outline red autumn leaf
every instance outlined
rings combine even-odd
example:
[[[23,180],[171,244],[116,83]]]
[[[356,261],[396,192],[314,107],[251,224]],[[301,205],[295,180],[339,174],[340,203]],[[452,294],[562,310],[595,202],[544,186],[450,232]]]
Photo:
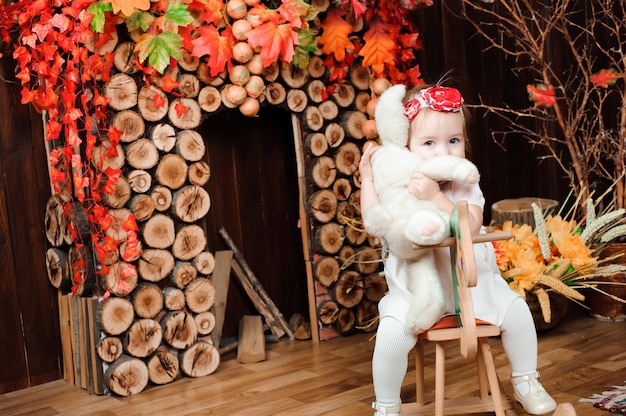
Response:
[[[52,149],[50,152],[49,157],[49,161],[51,165],[55,165],[58,164],[59,160],[60,153],[58,149]]]
[[[93,104],[96,106],[107,106],[110,101],[112,99],[101,94],[100,93],[98,89],[95,89],[94,92]]]
[[[103,217],[97,218],[97,222],[99,226],[100,226],[102,230],[108,230],[111,226],[113,222],[113,218],[111,216],[107,215]]]
[[[365,67],[370,66],[376,70],[386,63],[394,66],[395,62],[394,51],[396,47],[396,43],[389,35],[389,30],[386,24],[376,21],[370,24],[370,29],[364,35],[365,45],[358,54],[364,57],[362,65]]]
[[[607,88],[609,85],[613,85],[618,79],[623,78],[623,74],[618,73],[615,69],[612,68],[608,69],[604,69],[594,74],[590,78],[590,80],[595,86]]]
[[[85,197],[85,195],[83,191],[81,190],[75,192],[76,198],[76,199],[82,203],[84,201]]]
[[[362,16],[367,10],[367,6],[363,4],[360,0],[342,0],[341,5],[341,9],[346,10],[353,10],[355,20],[358,20],[360,16]]]
[[[298,35],[293,29],[291,23],[277,24],[270,21],[258,26],[248,33],[248,41],[254,48],[261,47],[260,57],[261,56],[263,63],[266,67],[275,62],[282,56],[283,62],[291,62],[294,52],[294,45],[298,43]]]
[[[126,247],[122,254],[122,258],[127,261],[129,261],[134,258],[136,258],[139,254],[139,245],[138,241],[137,234],[133,229],[128,232],[128,237]]]
[[[62,125],[55,119],[49,119],[47,124],[46,133],[46,140],[54,140],[58,138],[62,129]]]
[[[153,97],[153,106],[156,110],[157,109],[165,105],[165,99],[160,94],[156,93],[155,93]]]
[[[109,180],[107,180],[102,187],[102,193],[106,195],[109,195],[115,193],[115,189],[113,181]]]
[[[111,144],[114,149],[115,153],[109,151],[108,156],[113,157],[117,156],[117,153],[115,148],[116,146],[120,141],[120,139],[123,133],[123,131],[114,127],[115,126],[109,126],[107,133],[107,137]]]
[[[49,21],[52,26],[58,29],[59,33],[64,34],[69,30],[70,30],[71,23],[70,19],[65,15],[56,13]]]
[[[162,90],[166,92],[170,92],[174,89],[178,87],[180,85],[179,82],[174,79],[168,74],[166,74],[162,79]]]
[[[137,276],[137,272],[135,266],[131,264],[127,264],[122,271],[122,277],[127,278],[131,277],[135,277]]]
[[[225,8],[225,3],[221,0],[193,0],[188,6],[189,11],[196,11],[201,13],[201,20],[207,23],[212,24],[216,26],[223,22],[224,18],[223,12]]]
[[[194,47],[191,55],[199,57],[206,55],[208,56],[207,64],[210,70],[210,76],[217,76],[225,67],[232,57],[232,51],[235,41],[230,30],[223,30],[221,35],[214,26],[206,27],[202,26],[197,29],[200,36],[192,41]]]
[[[178,118],[182,117],[187,111],[189,109],[179,101],[177,101],[177,103],[175,105],[175,110]]]
[[[276,25],[280,23],[281,19],[277,9],[271,9],[259,2],[253,8],[249,9],[245,19],[249,20],[255,27],[267,22],[271,22]]]
[[[287,22],[291,23],[293,27],[302,28],[303,23],[302,18],[307,16],[311,7],[311,6],[301,0],[282,0],[282,4],[278,7],[277,11],[281,18],[282,18],[282,22]]]
[[[50,178],[53,183],[64,182],[65,180],[65,174],[57,169],[53,167],[52,166],[49,170],[49,172]]]
[[[131,290],[130,286],[126,281],[122,280],[118,280],[116,283],[116,286],[118,290],[122,293],[126,295],[130,293]]]
[[[529,84],[527,86],[527,91],[529,95],[529,99],[533,101],[537,107],[552,107],[556,103],[554,87],[552,85],[538,84],[534,86]]]
[[[178,27],[178,33],[181,37],[181,44],[184,49],[188,51],[193,51],[193,45],[192,41],[194,38],[196,27],[192,24],[188,25],[183,27]]]
[[[130,215],[122,224],[123,229],[127,231],[137,230],[139,229],[134,216]]]
[[[415,65],[415,66],[406,71],[405,72],[409,79],[410,83],[413,87],[416,87],[425,84],[425,82],[422,77],[421,72],[419,68],[419,65]]]
[[[342,18],[344,11],[337,9],[332,9],[328,14],[323,24],[320,24],[324,30],[319,40],[320,44],[324,45],[322,51],[328,55],[333,54],[338,61],[343,61],[345,57],[345,49],[354,49],[354,46],[349,39],[349,35],[353,30],[352,26]]]
[[[85,151],[86,155],[89,160],[93,159],[93,151],[95,148],[96,140],[96,136],[88,132],[86,135],[87,143],[87,145]]]

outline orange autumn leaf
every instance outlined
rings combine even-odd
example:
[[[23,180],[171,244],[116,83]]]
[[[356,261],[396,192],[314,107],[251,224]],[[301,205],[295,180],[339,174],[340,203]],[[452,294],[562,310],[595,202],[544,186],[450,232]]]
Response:
[[[338,9],[334,9],[329,12],[323,24],[321,25],[324,30],[320,38],[319,43],[324,45],[322,50],[326,55],[334,54],[337,61],[343,61],[345,57],[345,50],[354,48],[353,43],[348,39],[353,30],[352,26],[342,18],[344,12]]]
[[[109,0],[113,8],[113,12],[116,14],[121,11],[124,16],[130,17],[136,9],[141,10],[148,10],[150,7],[150,0]]]
[[[396,43],[394,41],[389,35],[386,25],[382,22],[376,21],[371,24],[369,29],[364,35],[365,46],[360,50],[359,55],[364,57],[362,65],[365,67],[370,66],[374,68],[379,68],[386,63],[393,65],[395,64],[394,51],[396,47]]]
[[[281,55],[284,62],[291,62],[294,54],[294,45],[298,43],[298,35],[293,29],[291,23],[286,23],[277,25],[271,21],[263,24],[253,29],[248,35],[248,41],[254,48],[259,47],[261,48],[260,56],[262,59],[264,66],[268,66],[279,59]]]

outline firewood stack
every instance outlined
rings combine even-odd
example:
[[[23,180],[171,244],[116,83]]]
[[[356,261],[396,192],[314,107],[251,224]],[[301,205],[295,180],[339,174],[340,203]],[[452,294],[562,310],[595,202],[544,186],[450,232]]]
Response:
[[[232,72],[211,76],[205,62],[184,53],[176,68],[145,82],[132,60],[133,41],[111,40],[94,53],[115,52],[115,72],[102,89],[109,102],[111,124],[123,133],[115,150],[106,141],[95,148],[94,157],[101,172],[110,166],[124,171],[113,192],[105,197],[112,225],[106,233],[121,245],[105,261],[109,272],[100,276],[92,247],[71,242],[60,197],[51,197],[46,214],[47,236],[51,246],[47,254],[49,280],[61,293],[63,339],[77,351],[91,328],[90,348],[97,352],[97,357],[84,350],[97,374],[98,361],[102,363],[104,388],[118,395],[137,394],[149,384],[166,384],[181,376],[207,376],[218,368],[220,356],[210,339],[215,319],[211,312],[216,297],[211,275],[216,262],[206,246],[206,237],[200,225],[211,206],[210,196],[203,187],[211,177],[204,140],[196,130],[210,113],[238,108],[246,115],[256,115],[257,106],[249,103],[251,98],[261,105],[278,105],[290,110],[300,123],[295,132],[297,151],[301,151],[300,182],[306,215],[302,219],[309,242],[304,253],[310,285],[311,314],[322,340],[359,329],[371,332],[376,326],[368,325],[377,316],[377,303],[387,289],[381,270],[379,242],[367,235],[360,222],[358,166],[365,141],[376,136],[371,132],[372,104],[375,98],[370,71],[355,63],[345,80],[337,85],[330,99],[322,99],[328,73],[321,57],[314,56],[305,70],[288,63],[255,69],[255,55],[233,67]],[[125,253],[128,237],[123,224],[133,216],[139,226],[139,254],[129,258]],[[82,314],[72,313],[70,286],[78,273],[84,282],[74,294],[96,302],[89,307],[75,306]],[[90,231],[79,203],[70,217],[86,242],[91,242]],[[76,382],[81,378],[74,358],[73,381],[85,387],[86,381]],[[136,268],[136,276],[126,274],[128,264]],[[244,87],[245,97],[233,86]],[[96,380],[92,391],[101,392]],[[172,79],[179,84],[170,91]]]

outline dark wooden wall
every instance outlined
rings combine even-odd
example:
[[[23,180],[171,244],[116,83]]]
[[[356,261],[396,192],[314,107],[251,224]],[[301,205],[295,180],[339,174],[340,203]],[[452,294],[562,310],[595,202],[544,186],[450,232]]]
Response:
[[[0,283],[0,356],[2,360],[0,367],[0,393],[21,389],[60,378],[60,345],[56,290],[49,284],[45,263],[46,239],[44,231],[44,219],[45,205],[50,193],[41,115],[20,104],[20,95],[18,86],[12,82],[14,63],[4,57],[0,62]]]
[[[514,63],[504,60],[500,52],[488,48],[487,42],[476,34],[470,23],[459,18],[459,0],[442,0],[416,14],[424,49],[420,54],[420,68],[426,82],[434,83],[448,73],[450,79],[462,92],[468,105],[483,102],[494,105],[506,103],[510,106],[519,108],[529,106],[526,85],[535,81],[515,74],[512,70]],[[493,139],[492,133],[506,130],[503,120],[493,115],[486,116],[481,110],[474,110],[471,115],[470,127],[471,157],[481,171],[481,186],[486,198],[485,221],[489,222],[491,218],[490,205],[502,199],[531,196],[564,200],[569,192],[569,185],[555,163],[549,160],[539,160],[542,154],[541,149],[533,149],[521,136],[506,141],[506,150]],[[479,16],[469,16],[475,19]]]
[[[229,249],[219,234],[219,229],[223,227],[237,246],[270,298],[287,320],[296,312],[308,317],[307,280],[299,220],[299,203],[294,137],[290,112],[277,107],[269,106],[262,108],[258,116],[253,118],[243,116],[237,109],[224,111],[208,118],[198,130],[204,137],[212,176],[206,186],[211,199],[211,207],[206,218],[207,239],[210,252]],[[237,336],[238,322],[244,314],[259,314],[239,284],[232,278],[228,297],[223,336]]]

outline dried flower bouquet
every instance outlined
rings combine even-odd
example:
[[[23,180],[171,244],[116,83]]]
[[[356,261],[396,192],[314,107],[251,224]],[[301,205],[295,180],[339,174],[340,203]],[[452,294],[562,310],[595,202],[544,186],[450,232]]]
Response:
[[[511,288],[519,293],[526,299],[527,292],[536,295],[540,305],[544,321],[551,322],[551,308],[548,292],[553,291],[583,306],[584,294],[579,290],[586,288],[598,291],[621,302],[626,301],[602,290],[599,285],[607,283],[595,279],[626,271],[626,267],[613,262],[619,255],[600,259],[601,250],[610,242],[626,234],[625,213],[625,209],[607,210],[596,217],[594,203],[590,198],[586,205],[586,218],[580,222],[573,219],[576,215],[571,213],[564,217],[559,214],[545,216],[540,207],[533,203],[534,220],[536,225],[534,231],[529,224],[512,224],[510,220],[501,225],[500,230],[513,232],[513,239],[493,242],[498,266]]]

